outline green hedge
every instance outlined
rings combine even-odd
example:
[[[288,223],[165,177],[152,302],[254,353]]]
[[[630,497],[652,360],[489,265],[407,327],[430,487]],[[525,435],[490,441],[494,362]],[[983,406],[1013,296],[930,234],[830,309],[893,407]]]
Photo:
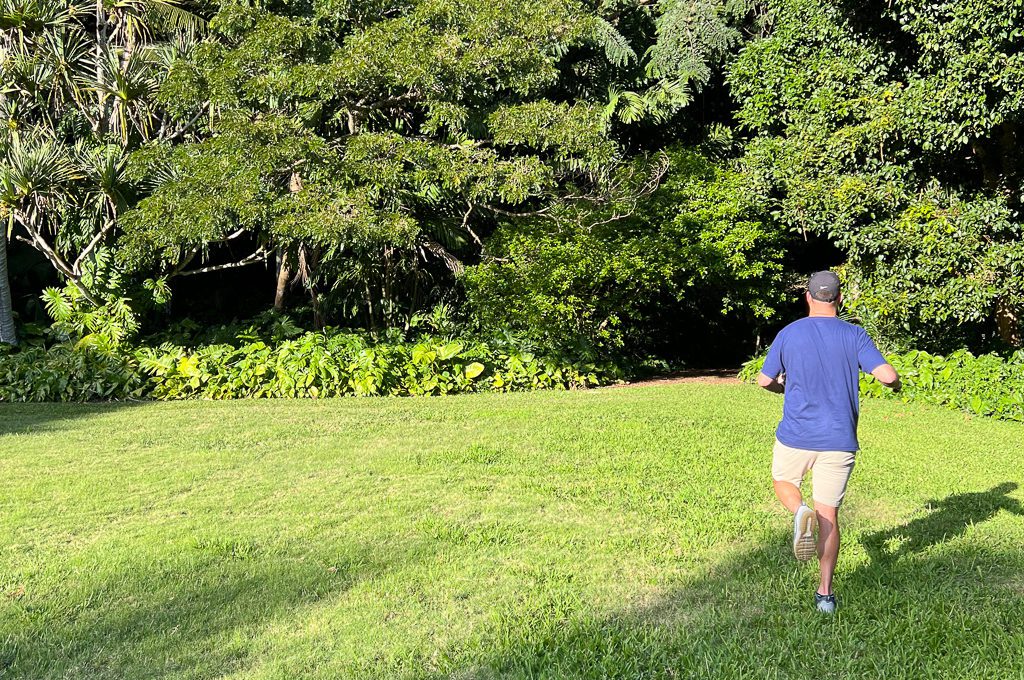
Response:
[[[434,395],[471,392],[582,388],[609,382],[620,376],[614,367],[540,356],[527,351],[480,342],[429,338],[416,342],[375,342],[362,334],[309,332],[292,339],[208,345],[192,349],[173,344],[131,349],[105,347],[102,343],[77,342],[7,351],[0,355],[0,401],[82,401],[104,399],[230,399],[234,398]]]
[[[33,346],[20,349],[1,346],[0,352],[0,402],[53,401],[80,401],[137,398],[145,393],[146,377],[139,369],[137,361],[130,354],[106,351],[88,344],[66,342],[49,347]]]
[[[900,393],[895,394],[869,375],[861,375],[860,392],[866,396],[926,402],[945,406],[971,413],[1016,421],[1024,421],[1024,350],[1005,358],[995,354],[976,356],[965,350],[960,350],[945,356],[915,350],[887,357],[901,377],[903,388]],[[763,355],[746,363],[739,374],[741,378],[750,382],[755,380],[764,360]]]

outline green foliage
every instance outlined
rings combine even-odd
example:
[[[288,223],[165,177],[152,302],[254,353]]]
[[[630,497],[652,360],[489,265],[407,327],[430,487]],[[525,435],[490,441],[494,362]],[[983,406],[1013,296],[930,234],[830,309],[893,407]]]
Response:
[[[154,399],[317,398],[345,396],[417,396],[489,391],[505,392],[542,389],[572,389],[596,386],[621,376],[614,366],[580,362],[559,357],[538,355],[512,346],[425,336],[414,342],[370,340],[366,335],[351,333],[294,333],[292,328],[279,325],[273,329],[277,339],[263,340],[243,331],[232,343],[204,345],[191,350],[168,342],[156,347],[132,348],[109,341],[97,341],[97,332],[76,343],[63,342],[46,349],[42,345],[0,354],[0,401],[77,401],[136,398]]]
[[[151,397],[159,399],[271,397],[404,396],[451,394],[467,392],[578,388],[600,384],[612,375],[607,368],[538,356],[528,352],[495,348],[483,343],[427,338],[415,343],[371,343],[363,335],[309,333],[271,345],[261,341],[239,345],[211,345],[192,351],[169,344],[138,351],[140,367],[150,376]]]
[[[651,35],[644,41],[648,46],[629,78],[615,81],[610,88],[604,116],[629,124],[650,120],[657,123],[668,123],[690,104],[695,94],[707,86],[728,56],[740,45],[745,34],[759,32],[762,28],[753,11],[759,3],[748,0],[662,0],[653,6],[649,18]],[[610,54],[618,55],[623,66],[633,61],[633,55],[617,49],[617,42],[610,41]],[[625,26],[641,22],[626,20],[619,22]],[[639,9],[647,9],[646,3],[639,3]]]
[[[992,198],[963,199],[930,187],[908,203],[904,210],[890,219],[866,224],[845,245],[853,263],[846,268],[848,309],[870,325],[872,331],[896,348],[983,345],[997,339],[993,320],[1001,308],[1014,305],[1024,284],[1024,250],[1021,246],[1021,227],[1003,201]]]
[[[86,343],[64,342],[47,348],[39,345],[17,350],[0,351],[0,402],[31,402],[52,401],[75,402],[98,400],[118,400],[142,397],[146,390],[146,379],[131,355]]]
[[[744,362],[738,374],[738,378],[745,382],[752,383],[756,381],[757,377],[760,372],[766,357],[765,353],[752,358],[748,361]]]
[[[861,375],[860,391],[863,396],[919,401],[946,406],[969,413],[1016,421],[1024,421],[1024,352],[1019,351],[1008,357],[991,354],[976,356],[965,350],[959,350],[944,356],[916,350],[890,355],[886,358],[900,375],[903,388],[899,393],[894,393],[869,375]],[[746,382],[754,382],[763,364],[764,356],[759,356],[745,363],[738,376]]]
[[[100,248],[113,242],[119,216],[137,199],[138,187],[129,181],[126,172],[128,152],[146,142],[173,139],[185,134],[190,126],[173,124],[154,97],[168,66],[185,53],[204,25],[201,19],[187,11],[186,0],[133,0],[122,2],[83,3],[79,0],[5,0],[0,3],[0,74],[5,86],[0,102],[0,214],[6,221],[7,237],[18,238],[37,250],[63,280],[74,285],[90,305],[102,305],[85,281],[87,267]]]
[[[658,77],[692,82],[699,86],[707,84],[712,74],[712,68],[742,39],[738,25],[754,3],[749,0],[663,0],[659,4],[659,15],[656,22],[657,40],[649,51],[650,60],[647,68],[649,73]]]
[[[965,350],[958,350],[945,356],[919,351],[911,351],[889,357],[889,361],[899,373],[904,386],[898,397],[910,400],[939,404],[970,413],[1015,421],[1024,421],[1024,352],[1019,351],[1007,358],[994,354],[976,356]],[[891,397],[892,393],[872,378],[864,378],[861,384],[862,393],[870,396]]]
[[[337,317],[361,315],[364,325],[375,328],[403,322],[430,300],[432,284],[420,271],[430,267],[442,274],[462,271],[461,257],[472,254],[496,215],[544,208],[565,194],[595,190],[618,159],[618,147],[608,135],[599,100],[553,98],[562,58],[573,48],[584,50],[613,38],[609,25],[576,0],[544,0],[540,2],[418,0],[382,12],[378,2],[271,4],[225,1],[211,22],[212,33],[191,56],[172,65],[158,96],[180,120],[202,119],[207,127],[202,137],[174,147],[153,144],[132,157],[132,176],[152,184],[152,193],[126,216],[122,257],[135,268],[164,267],[177,274],[244,241],[253,251],[243,262],[261,262],[272,251],[299,272],[315,302],[316,290],[342,292],[329,300]],[[587,52],[589,62],[607,65],[605,55]]]
[[[131,307],[131,299],[119,296],[119,292],[124,288],[120,275],[111,263],[112,257],[107,250],[100,249],[84,268],[80,281],[70,282],[63,288],[50,287],[44,290],[42,297],[47,313],[54,321],[51,332],[62,338],[80,338],[79,344],[93,345],[107,351],[113,350],[135,334],[139,328],[137,317]],[[159,295],[159,284],[153,283],[151,287]]]
[[[846,312],[871,329],[888,350],[999,350],[1024,345],[1024,95],[1024,10],[1019,3],[819,0],[682,0],[585,2],[581,0],[335,0],[199,3],[188,0],[100,2],[13,0],[0,3],[0,72],[6,85],[0,106],[0,210],[8,235],[34,247],[66,285],[48,288],[43,296],[59,337],[86,337],[108,351],[137,333],[140,302],[168,300],[175,278],[274,262],[277,276],[252,268],[223,277],[196,317],[234,316],[235,281],[264,286],[266,306],[309,310],[316,328],[332,325],[367,329],[390,343],[439,302],[466,307],[451,315],[494,338],[505,331],[556,354],[718,361],[746,352],[760,328],[774,323],[795,270],[819,268],[824,242],[845,256]],[[5,302],[0,311],[4,336],[14,338],[14,313]],[[236,329],[212,329],[208,343],[234,342]],[[0,289],[2,301],[26,299],[15,272],[14,297]],[[15,251],[12,273],[30,258]],[[700,111],[686,108],[700,90]]]
[[[731,67],[729,79],[743,125],[757,134],[748,147],[746,169],[764,200],[789,228],[826,237],[847,252],[853,289],[847,299],[864,315],[874,315],[879,327],[891,340],[928,349],[989,345],[997,327],[1004,342],[1021,345],[1020,311],[1024,308],[1024,256],[1019,219],[1022,191],[1020,124],[1024,121],[1023,81],[1024,7],[990,0],[938,3],[904,0],[863,4],[814,0],[770,1],[772,32],[748,44]]]
[[[487,328],[511,328],[541,345],[592,354],[644,354],[690,321],[711,316],[708,323],[722,322],[727,313],[733,321],[753,324],[773,317],[782,300],[782,264],[784,234],[747,197],[741,177],[726,165],[716,165],[694,150],[673,151],[666,181],[634,214],[616,212],[617,206],[591,224],[557,219],[535,221],[529,229],[510,225],[500,229],[488,244],[490,259],[468,270],[464,278],[472,311]],[[665,309],[674,310],[667,319]]]

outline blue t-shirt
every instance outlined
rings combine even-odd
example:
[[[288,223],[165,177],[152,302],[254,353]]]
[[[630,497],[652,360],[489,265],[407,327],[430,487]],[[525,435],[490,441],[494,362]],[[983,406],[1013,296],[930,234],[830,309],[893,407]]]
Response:
[[[785,372],[785,385],[783,415],[776,432],[777,439],[786,446],[816,451],[858,451],[857,427],[859,412],[859,370],[868,373],[887,362],[864,329],[834,317],[807,317],[791,323],[781,330],[769,350],[761,372],[774,379]]]

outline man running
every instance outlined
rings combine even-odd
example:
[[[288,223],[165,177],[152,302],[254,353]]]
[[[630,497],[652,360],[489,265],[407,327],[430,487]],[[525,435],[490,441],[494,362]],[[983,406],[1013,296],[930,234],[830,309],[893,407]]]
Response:
[[[820,564],[820,580],[815,599],[817,610],[834,614],[837,604],[832,588],[832,578],[839,552],[840,536],[837,518],[859,446],[857,435],[859,408],[859,371],[865,371],[896,392],[901,388],[898,374],[886,361],[864,329],[837,318],[837,309],[842,299],[838,275],[830,271],[813,273],[809,280],[806,295],[809,312],[807,317],[793,322],[781,330],[771,346],[758,379],[758,385],[772,392],[784,393],[783,416],[776,431],[772,468],[775,493],[783,505],[794,514],[793,551],[798,560],[807,561],[817,552]],[[803,502],[800,487],[807,470],[813,470],[813,511]],[[815,545],[815,528],[819,532]]]

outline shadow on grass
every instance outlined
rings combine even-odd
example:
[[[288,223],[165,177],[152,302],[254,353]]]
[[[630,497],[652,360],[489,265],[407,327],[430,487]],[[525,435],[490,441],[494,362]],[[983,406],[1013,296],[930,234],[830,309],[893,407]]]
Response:
[[[747,551],[699,579],[666,588],[651,600],[627,605],[598,618],[585,605],[554,595],[522,610],[504,612],[496,629],[482,634],[473,651],[442,672],[414,673],[408,677],[515,678],[922,678],[1024,677],[1024,553],[1010,546],[988,549],[961,541],[939,545],[964,533],[969,526],[992,518],[1002,509],[1020,515],[1020,503],[1006,495],[1017,486],[1009,482],[983,492],[953,495],[938,503],[931,515],[865,538],[869,543],[891,534],[907,536],[911,549],[866,561],[838,576],[841,610],[835,618],[814,611],[812,593],[817,584],[816,563],[798,564],[789,555],[788,534],[780,533],[776,543]]]
[[[1005,482],[985,491],[952,495],[942,500],[933,500],[926,503],[927,515],[897,527],[871,534],[862,539],[862,544],[875,563],[887,563],[907,554],[920,552],[935,544],[963,535],[970,527],[993,518],[1002,509],[1019,516],[1024,516],[1024,505],[1008,495],[1019,487],[1016,482]]]
[[[154,402],[132,401],[113,401],[111,402],[77,403],[0,403],[0,435],[43,432],[62,428],[64,422],[81,420],[109,414],[127,409],[143,407]]]
[[[16,614],[15,635],[0,636],[0,678],[101,678],[218,677],[249,668],[259,647],[258,636],[277,621],[293,622],[297,612],[338,595],[383,572],[389,566],[375,560],[371,547],[362,548],[328,562],[323,558],[261,554],[259,548],[245,542],[217,541],[199,543],[162,563],[141,565],[136,562],[67,585],[66,594],[57,592],[42,601],[30,602]]]

